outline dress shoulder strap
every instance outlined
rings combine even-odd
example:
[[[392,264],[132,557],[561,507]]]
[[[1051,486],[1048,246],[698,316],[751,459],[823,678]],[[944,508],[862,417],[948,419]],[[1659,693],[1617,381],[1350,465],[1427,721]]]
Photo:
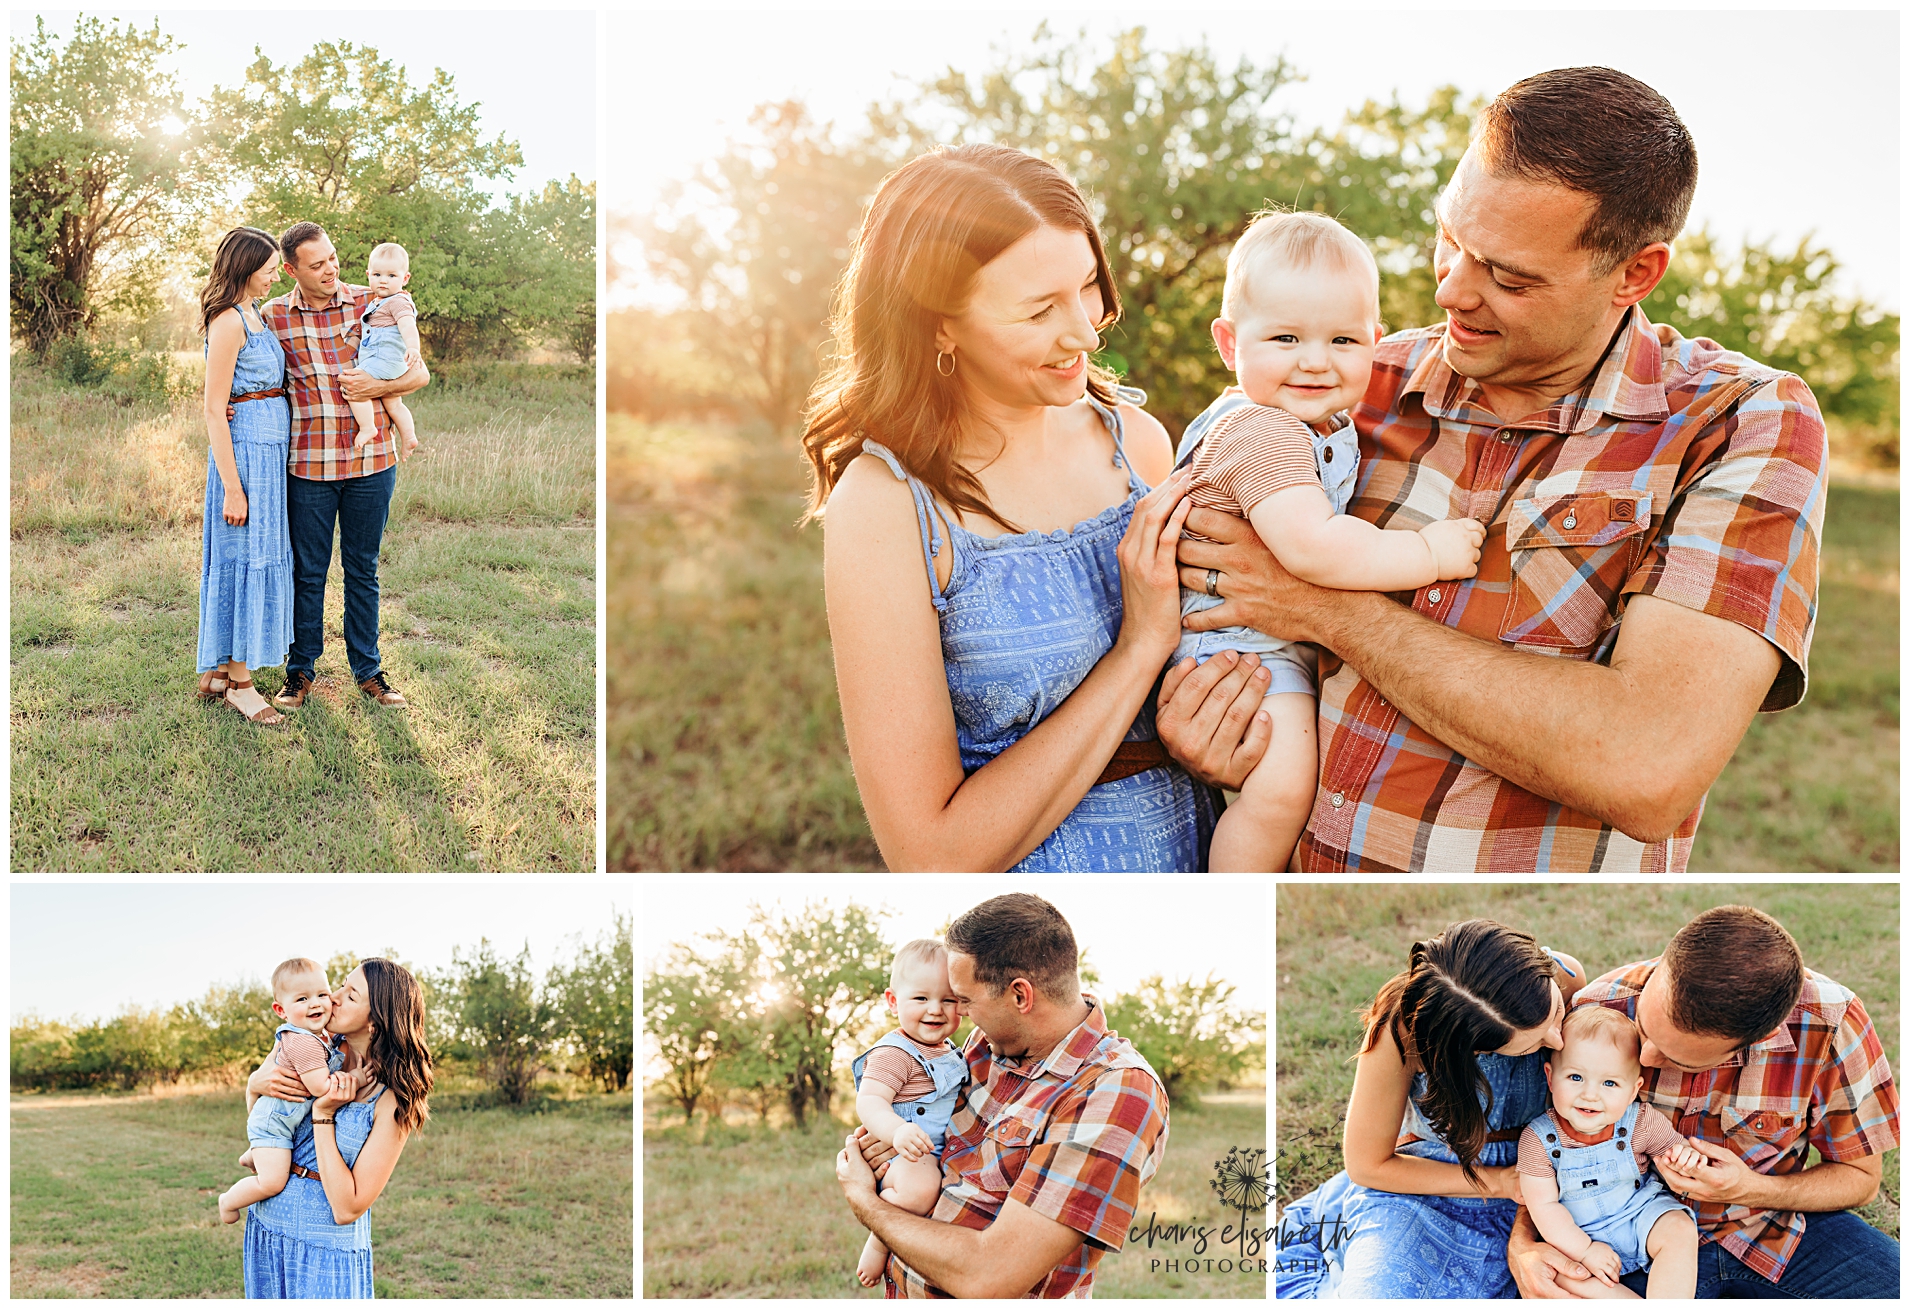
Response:
[[[921,481],[909,473],[890,449],[871,439],[864,439],[861,450],[882,460],[898,480],[902,481],[909,487],[914,504],[927,573],[931,603],[938,613],[945,610],[947,603],[936,578],[935,561],[946,542],[952,547],[952,539],[945,531],[943,518],[931,492]]]
[[[1114,388],[1115,405],[1103,405],[1089,392],[1086,397],[1090,405],[1111,431],[1116,447],[1116,458],[1127,471],[1131,490],[1147,491],[1147,484],[1138,477],[1125,453],[1124,444],[1124,425],[1117,406],[1122,402],[1140,407],[1146,403],[1147,393],[1139,388],[1118,384]]]

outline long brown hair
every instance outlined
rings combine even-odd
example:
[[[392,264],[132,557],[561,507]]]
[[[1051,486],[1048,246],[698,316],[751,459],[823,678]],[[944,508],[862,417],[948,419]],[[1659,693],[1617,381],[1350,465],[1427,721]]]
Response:
[[[941,320],[964,309],[980,269],[1041,225],[1084,232],[1093,251],[1104,316],[1095,329],[1102,332],[1120,316],[1119,297],[1100,235],[1080,191],[1055,166],[1031,154],[1001,145],[977,144],[938,148],[903,165],[883,180],[869,206],[836,294],[831,323],[836,345],[833,361],[816,383],[807,402],[803,446],[813,472],[807,518],[817,517],[866,436],[884,444],[947,505],[1017,530],[993,511],[977,478],[953,455],[963,406],[961,382],[938,373],[935,334]],[[1096,400],[1113,405],[1113,375],[1090,363],[1086,385]]]
[[[1484,918],[1455,923],[1434,938],[1412,945],[1408,969],[1387,981],[1362,1016],[1366,1029],[1360,1053],[1371,1051],[1382,1028],[1389,1030],[1403,1057],[1417,1060],[1426,1075],[1426,1092],[1416,1100],[1422,1112],[1454,1153],[1467,1178],[1476,1183],[1475,1163],[1486,1142],[1492,1093],[1475,1055],[1504,1047],[1516,1031],[1540,1026],[1551,1014],[1554,963],[1532,936]]]
[[[224,310],[238,306],[245,300],[245,284],[269,262],[279,257],[278,241],[272,235],[254,227],[239,227],[226,234],[219,244],[208,280],[200,296],[202,333],[209,329],[210,323]]]
[[[374,1076],[391,1090],[397,1099],[397,1125],[408,1134],[421,1126],[429,1117],[427,1099],[433,1085],[432,1058],[423,1034],[425,1012],[421,988],[413,975],[404,967],[383,958],[367,958],[360,963],[366,979],[372,1033],[367,1060]]]

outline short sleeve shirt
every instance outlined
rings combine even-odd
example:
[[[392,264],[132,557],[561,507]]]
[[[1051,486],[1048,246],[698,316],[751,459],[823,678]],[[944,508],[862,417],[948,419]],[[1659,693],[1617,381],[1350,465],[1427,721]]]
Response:
[[[906,1051],[890,1046],[879,1046],[869,1051],[862,1070],[862,1080],[865,1085],[871,1082],[888,1087],[894,1092],[893,1103],[931,1097],[935,1091],[934,1077]],[[952,1044],[944,1039],[939,1048],[924,1046],[903,1034],[929,1059],[954,1051]]]
[[[370,313],[365,318],[366,325],[374,327],[394,327],[404,321],[417,319],[415,303],[408,293],[400,292],[376,302]]]
[[[1556,1173],[1554,1150],[1585,1148],[1608,1141],[1614,1131],[1610,1125],[1594,1139],[1574,1140],[1569,1137],[1549,1142],[1541,1139],[1538,1127],[1545,1121],[1542,1117],[1526,1127],[1519,1140],[1516,1172],[1534,1177],[1549,1178]],[[1649,1105],[1641,1105],[1631,1140],[1634,1158],[1641,1175],[1647,1167],[1649,1159],[1684,1142],[1664,1115]]]
[[[362,315],[368,288],[340,283],[331,302],[321,309],[308,305],[299,286],[263,306],[263,320],[278,338],[286,354],[286,387],[291,409],[292,424],[287,474],[311,480],[341,480],[377,474],[397,463],[388,414],[382,404],[372,404],[376,437],[362,449],[354,446],[358,428],[339,384],[339,375],[356,361]]]
[[[1361,479],[1348,511],[1386,529],[1471,516],[1488,528],[1476,577],[1432,584],[1394,598],[1434,622],[1531,656],[1609,663],[1629,600],[1644,594],[1723,619],[1761,635],[1783,659],[1762,708],[1780,710],[1802,698],[1815,613],[1825,491],[1826,439],[1819,407],[1805,382],[1704,340],[1652,325],[1636,306],[1619,328],[1611,351],[1584,386],[1541,412],[1509,423],[1489,410],[1477,383],[1454,372],[1443,360],[1444,326],[1396,334],[1379,343],[1368,393],[1352,414],[1361,445]],[[1664,840],[1648,844],[1487,771],[1410,721],[1351,666],[1323,656],[1319,705],[1320,783],[1297,857],[1304,872],[1684,872],[1703,802]]]
[[[1899,1145],[1898,1097],[1883,1047],[1858,996],[1831,980],[1807,969],[1802,994],[1783,1026],[1715,1068],[1692,1074],[1675,1068],[1644,1069],[1643,1101],[1665,1113],[1682,1137],[1728,1146],[1755,1172],[1778,1177],[1803,1171],[1813,1146],[1825,1160],[1844,1161],[1880,1154]],[[1777,1284],[1803,1237],[1808,1217],[1800,1212],[1762,1210],[1735,1204],[1694,1202],[1702,1240],[1716,1241],[1751,1268]],[[1660,961],[1654,959],[1619,968],[1587,983],[1572,1000],[1574,1005],[1598,1003],[1636,1019],[1637,998]]]
[[[1089,1298],[1095,1269],[1104,1252],[1122,1249],[1143,1187],[1159,1167],[1167,1140],[1167,1099],[1156,1074],[1129,1042],[1108,1029],[1099,1004],[1090,997],[1088,1017],[1039,1062],[995,1056],[978,1030],[964,1049],[970,1080],[952,1118],[943,1150],[943,1190],[931,1217],[977,1230],[988,1229],[1010,1198],[1082,1234],[1083,1242],[1029,1291],[1031,1298]],[[944,1297],[892,1252],[886,1273],[889,1298]]]
[[[1320,485],[1312,441],[1305,424],[1282,408],[1254,404],[1237,409],[1216,421],[1189,465],[1194,478],[1187,494],[1197,507],[1217,509],[1244,519],[1265,498],[1296,485]]]
[[[302,1031],[281,1033],[278,1041],[277,1062],[299,1075],[327,1069],[330,1051],[323,1041],[314,1035]]]

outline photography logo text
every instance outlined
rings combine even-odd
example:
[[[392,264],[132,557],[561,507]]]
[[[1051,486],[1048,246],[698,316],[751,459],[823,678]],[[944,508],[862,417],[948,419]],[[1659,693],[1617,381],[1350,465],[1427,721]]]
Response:
[[[1271,1186],[1265,1149],[1233,1147],[1215,1166],[1210,1188],[1226,1207],[1239,1213],[1238,1221],[1223,1221],[1218,1227],[1195,1220],[1184,1222],[1162,1222],[1156,1212],[1129,1230],[1129,1242],[1144,1243],[1150,1251],[1149,1272],[1158,1273],[1266,1274],[1267,1264],[1262,1252],[1271,1239],[1272,1230],[1249,1221],[1249,1213],[1265,1211]]]

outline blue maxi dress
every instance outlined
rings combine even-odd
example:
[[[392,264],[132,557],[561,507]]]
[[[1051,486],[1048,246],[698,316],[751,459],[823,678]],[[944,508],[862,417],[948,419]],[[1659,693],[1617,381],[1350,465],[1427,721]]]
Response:
[[[945,515],[928,486],[909,474],[891,450],[870,439],[861,447],[909,485],[916,508],[964,773],[970,775],[1013,745],[1062,704],[1114,644],[1124,615],[1117,550],[1146,486],[1126,462],[1120,414],[1088,397],[1090,404],[1112,433],[1115,459],[1128,471],[1129,497],[1067,530],[980,537]],[[1166,765],[1093,787],[1057,828],[1010,872],[1203,872],[1216,817],[1213,794],[1179,768]],[[1125,736],[1130,742],[1155,739],[1152,694]],[[951,578],[946,588],[937,585],[934,561],[944,547],[951,552]],[[1119,399],[1139,405],[1145,394],[1119,387]]]
[[[1289,1205],[1279,1217],[1274,1289],[1277,1298],[1441,1299],[1518,1298],[1505,1253],[1518,1205],[1508,1200],[1395,1194],[1357,1186],[1343,1171],[1319,1188]],[[1546,1050],[1519,1056],[1477,1055],[1478,1063],[1492,1091],[1487,1130],[1512,1138],[1487,1142],[1476,1163],[1484,1168],[1516,1164],[1518,1133],[1549,1104],[1543,1072]],[[1422,1139],[1398,1148],[1398,1153],[1453,1163],[1458,1159],[1419,1111],[1416,1100],[1425,1091],[1425,1075],[1416,1073],[1400,1133]]]
[[[336,1223],[320,1182],[293,1173],[281,1193],[247,1208],[243,1257],[245,1293],[247,1299],[373,1299],[373,1266],[369,1211],[345,1226]],[[335,1134],[340,1154],[347,1166],[353,1166],[375,1123],[375,1105],[386,1089],[381,1087],[370,1100],[342,1106],[336,1113]],[[309,1117],[298,1126],[293,1143],[293,1163],[316,1172],[319,1166]]]
[[[283,665],[290,645],[292,617],[292,563],[286,502],[286,484],[291,412],[283,395],[239,402],[229,423],[237,472],[248,501],[248,522],[234,527],[223,522],[225,487],[210,448],[204,516],[201,596],[197,664],[201,673],[236,659],[253,668]],[[246,340],[236,359],[231,389],[232,396],[283,387],[285,352],[273,332],[262,327],[258,332],[246,327]]]

